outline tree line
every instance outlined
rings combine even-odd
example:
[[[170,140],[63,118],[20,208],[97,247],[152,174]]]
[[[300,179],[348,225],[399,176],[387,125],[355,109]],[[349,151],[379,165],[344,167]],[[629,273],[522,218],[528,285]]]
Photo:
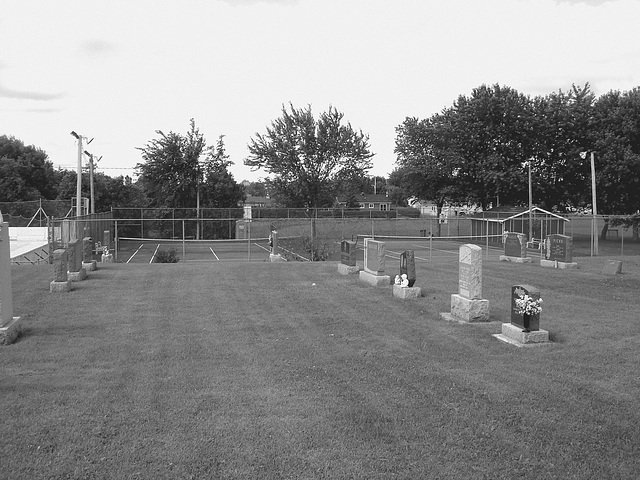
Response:
[[[550,211],[567,212],[591,209],[591,168],[588,154],[594,153],[596,176],[598,213],[609,215],[628,215],[640,211],[640,89],[636,88],[628,92],[612,91],[596,99],[588,84],[582,87],[574,86],[567,92],[562,91],[532,98],[511,88],[498,85],[477,87],[469,96],[460,95],[451,107],[424,119],[408,117],[396,129],[396,167],[389,182],[403,189],[404,195],[436,201],[439,211],[445,203],[487,206],[499,204],[527,205],[530,168],[533,202]]]
[[[608,215],[627,215],[631,223],[640,209],[640,88],[626,92],[612,91],[596,99],[588,84],[533,98],[507,86],[496,85],[476,87],[469,96],[460,95],[453,105],[427,118],[407,117],[396,129],[396,164],[388,179],[376,183],[399,206],[411,198],[434,201],[440,210],[445,204],[474,204],[485,208],[496,204],[527,205],[530,170],[534,203],[551,211],[565,212],[591,208],[590,163],[580,153],[595,152],[598,212]],[[355,207],[358,194],[372,191],[372,180],[368,175],[373,157],[368,136],[344,120],[344,115],[332,106],[315,118],[310,106],[297,109],[290,103],[263,133],[256,133],[248,144],[249,155],[243,163],[268,175],[265,181],[252,185],[251,191],[268,192],[278,206],[304,208],[333,206],[337,195],[346,196]],[[222,135],[210,146],[192,119],[186,134],[157,130],[157,136],[140,149],[142,161],[137,164],[138,181],[132,182],[130,178],[96,174],[96,201],[102,211],[112,206],[188,208],[234,207],[243,201],[247,193],[229,171],[230,162]],[[4,135],[0,139],[0,202],[47,198],[67,199],[75,196],[75,171],[54,170],[44,151]]]

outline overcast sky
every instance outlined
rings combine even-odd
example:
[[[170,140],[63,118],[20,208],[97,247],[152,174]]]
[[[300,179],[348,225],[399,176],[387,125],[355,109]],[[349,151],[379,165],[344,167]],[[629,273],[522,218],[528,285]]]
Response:
[[[243,164],[249,140],[281,114],[282,105],[311,106],[316,115],[333,104],[355,128],[369,135],[374,158],[372,174],[385,176],[394,169],[395,128],[408,116],[426,118],[453,104],[457,97],[481,85],[503,84],[530,96],[543,95],[589,82],[597,96],[612,90],[627,91],[640,85],[640,0],[116,0],[103,1],[0,0],[0,134],[11,135],[45,150],[56,167],[76,168],[77,150],[71,130],[95,140],[87,149],[101,158],[98,169],[112,176],[131,174],[142,157],[137,149],[156,137],[156,130],[186,133],[192,117],[210,145],[222,134],[234,167],[230,168],[237,181],[265,177],[265,171],[252,172]]]

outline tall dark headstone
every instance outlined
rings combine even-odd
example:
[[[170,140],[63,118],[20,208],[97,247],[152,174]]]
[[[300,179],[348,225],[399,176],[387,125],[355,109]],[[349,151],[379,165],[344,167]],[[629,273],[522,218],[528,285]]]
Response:
[[[341,263],[348,266],[356,266],[356,253],[355,242],[351,241],[343,240],[341,243]]]
[[[408,283],[408,287],[413,287],[416,280],[415,257],[413,250],[407,250],[402,252],[400,256],[400,275],[405,274],[407,275]]]
[[[567,263],[571,263],[572,261],[573,247],[572,238],[568,236],[557,234],[552,234],[547,237],[546,260]]]
[[[504,249],[504,255],[509,257],[513,257],[522,258],[526,257],[526,242],[525,237],[523,234],[512,232],[508,232],[505,234]]]
[[[524,316],[518,313],[518,308],[516,302],[521,296],[526,295],[530,296],[532,299],[536,300],[540,299],[540,290],[534,286],[526,285],[514,285],[511,289],[511,324],[515,325],[523,329],[525,328],[524,320]],[[529,315],[529,322],[528,329],[531,331],[539,331],[539,324],[540,314]]]

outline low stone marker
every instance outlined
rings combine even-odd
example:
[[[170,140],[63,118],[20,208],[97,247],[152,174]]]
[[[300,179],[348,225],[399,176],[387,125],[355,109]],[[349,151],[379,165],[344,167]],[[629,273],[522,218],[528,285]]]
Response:
[[[482,248],[473,244],[465,244],[460,247],[459,252],[459,293],[451,295],[451,313],[440,313],[441,318],[448,321],[469,322],[485,322],[489,320],[489,301],[482,298]]]
[[[360,267],[356,263],[356,242],[344,240],[341,243],[341,261],[338,265],[338,272],[343,275],[354,274],[360,272]]]
[[[269,240],[270,244],[270,249],[269,262],[281,262],[286,260],[278,253],[278,233],[275,229],[271,233]]]
[[[9,223],[4,221],[0,212],[0,344],[5,345],[13,343],[19,335],[21,330],[20,317],[14,316],[12,292],[11,265],[10,256]]]
[[[97,261],[93,260],[92,255],[93,241],[91,237],[86,237],[83,239],[82,250],[82,256],[83,254],[82,263],[82,267],[87,271],[95,271],[97,268]]]
[[[74,282],[82,281],[86,279],[86,270],[82,266],[82,251],[80,243],[76,240],[70,241],[67,249],[68,255],[68,279]]]
[[[391,282],[389,275],[385,275],[386,249],[386,244],[367,237],[364,241],[364,270],[359,271],[359,280],[373,286],[389,286]]]
[[[610,260],[603,266],[602,274],[607,275],[614,275],[622,273],[622,261],[616,260]]]
[[[505,232],[503,236],[504,244],[504,254],[499,257],[500,261],[507,261],[517,263],[527,263],[532,262],[532,259],[527,257],[526,237],[523,233],[509,232]]]
[[[406,250],[400,254],[400,275],[397,276],[393,288],[393,296],[404,299],[409,298],[420,298],[422,293],[420,288],[414,286],[416,280],[415,255],[413,250]]]
[[[540,266],[547,267],[564,269],[571,268],[577,268],[577,263],[573,262],[572,256],[573,252],[573,247],[572,238],[568,236],[557,234],[552,234],[547,236],[545,259],[540,259]]]
[[[502,323],[502,333],[493,335],[500,340],[518,346],[524,346],[545,344],[549,342],[549,336],[548,331],[539,328],[542,309],[542,302],[540,290],[534,286],[521,284],[522,285],[513,285],[511,289],[511,314],[510,323]]]
[[[68,254],[66,249],[58,249],[53,252],[53,268],[54,278],[50,285],[50,292],[68,292],[72,290],[71,282],[68,277]]]

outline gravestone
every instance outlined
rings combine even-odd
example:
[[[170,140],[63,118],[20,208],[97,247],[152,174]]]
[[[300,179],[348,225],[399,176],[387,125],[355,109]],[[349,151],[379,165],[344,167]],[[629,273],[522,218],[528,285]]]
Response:
[[[341,261],[338,265],[338,272],[343,275],[358,273],[360,270],[356,263],[356,243],[352,241],[343,240],[341,243]]]
[[[573,262],[572,256],[573,252],[573,247],[572,238],[568,236],[557,234],[552,234],[547,237],[546,246],[545,259],[541,259],[540,265],[545,267],[562,268],[573,268],[577,267],[577,264]]]
[[[535,287],[528,285],[513,285],[511,291],[511,324],[518,326],[522,329],[527,328],[532,331],[536,331],[539,330],[539,322],[540,314],[530,315],[529,326],[525,326],[523,315],[518,313],[518,308],[516,302],[522,295],[527,295],[533,299],[536,300],[540,299],[540,290]]]
[[[405,274],[407,275],[408,282],[408,287],[413,287],[416,280],[415,255],[413,250],[407,250],[402,252],[400,256],[400,275]]]
[[[539,327],[540,323],[540,313],[529,315],[529,321],[528,328],[526,328],[524,315],[518,312],[518,307],[516,301],[526,294],[534,300],[541,299],[541,293],[539,289],[533,286],[521,284],[519,285],[513,285],[511,289],[511,308],[510,323],[503,323],[501,334],[494,334],[493,336],[504,342],[520,347],[544,345],[549,343],[549,333]]]
[[[501,261],[508,261],[518,263],[525,263],[530,262],[533,260],[527,257],[526,237],[523,233],[509,232],[505,232],[503,236],[504,240],[504,255],[499,256]]]
[[[362,282],[375,286],[389,286],[391,282],[390,276],[384,274],[385,270],[386,254],[386,244],[367,237],[364,241],[364,270],[359,272],[359,277]]]
[[[348,266],[356,266],[356,253],[355,242],[343,240],[341,243],[341,263]]]
[[[21,328],[20,321],[20,317],[14,317],[13,304],[13,298],[11,272],[9,229],[9,224],[3,221],[3,218],[0,212],[0,344],[4,345],[13,343],[20,333]]]
[[[93,241],[91,237],[86,237],[83,239],[82,250],[82,265],[86,271],[95,271],[97,267],[97,262],[94,260],[92,255]]]
[[[82,266],[82,245],[77,239],[69,242],[67,250],[68,254],[68,278],[72,281],[78,282],[86,279],[86,270]]]
[[[278,233],[276,230],[272,230],[269,239],[270,245],[270,249],[269,262],[281,262],[285,259],[278,253]]]
[[[484,322],[489,320],[489,301],[482,298],[482,248],[473,244],[465,244],[460,247],[459,252],[459,283],[458,281],[459,293],[451,295],[451,313],[441,313],[441,318],[452,321],[467,322]]]
[[[409,298],[416,298],[421,297],[421,289],[414,286],[416,279],[415,255],[413,250],[406,250],[400,254],[400,277],[406,276],[406,285],[398,285],[397,283],[393,285],[393,296],[404,299]]]
[[[610,260],[605,263],[601,274],[608,275],[614,275],[622,273],[622,261],[616,260]]]
[[[58,249],[53,252],[53,268],[54,278],[50,285],[50,292],[67,292],[72,291],[71,282],[68,277],[68,254],[66,249]]]
[[[365,271],[377,275],[381,275],[385,272],[386,254],[386,243],[369,238],[364,239],[365,248],[364,267]]]

